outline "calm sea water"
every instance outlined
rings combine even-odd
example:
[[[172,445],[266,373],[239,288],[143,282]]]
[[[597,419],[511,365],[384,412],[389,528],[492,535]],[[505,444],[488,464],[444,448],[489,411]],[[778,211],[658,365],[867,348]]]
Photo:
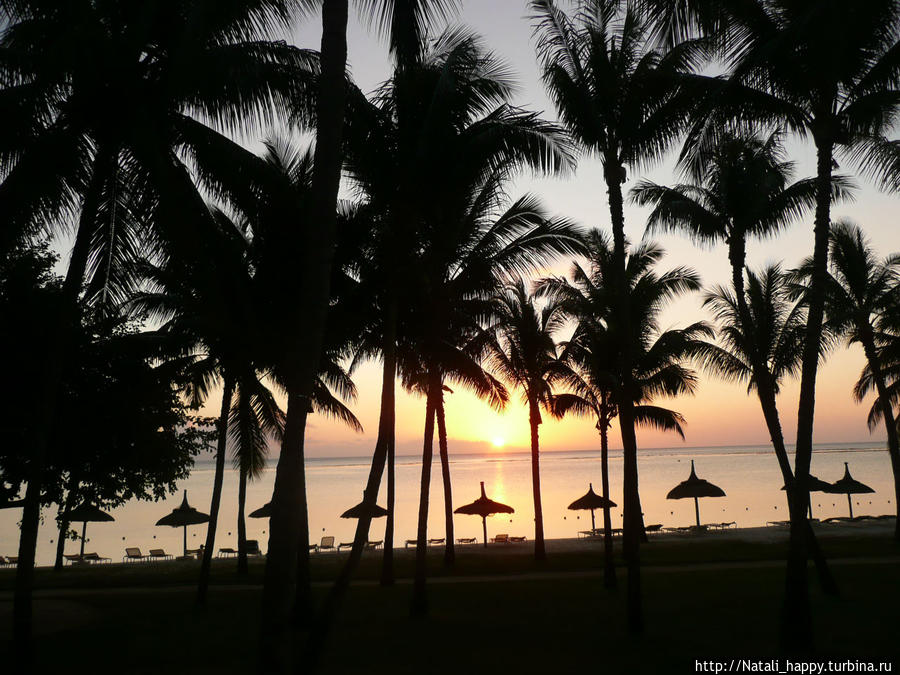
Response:
[[[720,486],[728,497],[700,500],[702,522],[736,521],[739,527],[759,526],[788,517],[779,469],[772,450],[766,446],[641,449],[639,463],[642,504],[646,522],[675,526],[694,523],[693,500],[666,501],[666,492],[689,475],[691,459],[695,460],[698,475]],[[187,490],[190,504],[208,513],[213,479],[213,461],[207,457],[199,459],[190,477],[179,486],[179,492],[162,502],[132,502],[111,511],[116,522],[89,524],[87,549],[120,560],[126,546],[164,549],[169,553],[181,553],[183,531],[153,524],[181,503],[182,490]],[[489,498],[514,506],[516,513],[488,518],[489,536],[501,532],[533,538],[533,511],[529,454],[496,454],[451,456],[454,508],[479,497],[479,481],[484,481]],[[565,507],[587,491],[589,483],[600,493],[600,451],[546,452],[540,457],[545,530],[547,538],[571,537],[590,526],[590,512],[571,512]],[[339,518],[341,512],[360,501],[368,472],[369,458],[309,459],[307,474],[311,540],[315,542],[323,535],[334,535],[338,541],[352,541],[355,522]],[[832,483],[843,475],[844,461],[849,462],[852,475],[876,490],[875,494],[854,496],[854,515],[893,513],[893,481],[888,454],[881,443],[869,443],[816,445],[811,473]],[[415,536],[421,464],[416,457],[397,457],[396,544]],[[228,467],[222,503],[217,546],[236,547],[237,474]],[[444,537],[442,482],[436,456],[432,478],[428,537]],[[55,528],[55,508],[44,510],[37,552],[38,564],[52,564],[58,532]],[[0,555],[17,553],[20,509],[0,510]],[[813,493],[813,511],[817,518],[848,514],[846,496]],[[262,478],[248,486],[248,513],[269,501],[274,480],[274,460]],[[611,451],[610,468],[611,498],[622,505],[622,452]],[[481,520],[475,516],[455,515],[456,537],[481,536]],[[269,521],[248,519],[248,538],[259,540],[264,551]],[[188,529],[188,548],[196,548],[204,541],[206,528],[203,524]],[[370,539],[383,539],[383,520],[373,522]],[[621,523],[621,508],[613,510],[614,526]],[[79,542],[67,542],[67,552],[77,552]]]

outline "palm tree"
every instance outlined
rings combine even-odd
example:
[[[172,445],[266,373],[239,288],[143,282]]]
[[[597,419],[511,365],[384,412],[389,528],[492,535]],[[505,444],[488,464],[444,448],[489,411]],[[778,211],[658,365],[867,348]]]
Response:
[[[777,264],[765,268],[758,273],[747,272],[747,284],[743,286],[744,302],[739,302],[733,290],[718,286],[706,294],[704,305],[713,312],[718,324],[718,340],[703,347],[698,358],[707,370],[727,381],[748,384],[748,393],[756,391],[774,450],[779,461],[785,485],[790,486],[794,476],[789,463],[776,399],[784,379],[799,374],[805,328],[805,306],[792,301],[793,290],[788,277]],[[838,590],[811,526],[807,520],[806,532],[811,556],[816,566],[820,584],[826,593],[836,595]],[[759,382],[767,382],[767,394],[763,394]],[[788,509],[793,508],[793,501],[788,494]]]
[[[310,262],[304,266],[295,290],[303,315],[295,318],[303,323],[303,329],[295,334],[303,336],[291,353],[287,426],[277,468],[264,591],[263,634],[267,636],[261,649],[262,660],[274,666],[283,661],[289,611],[288,589],[293,580],[298,536],[304,526],[296,516],[301,510],[305,486],[301,484],[305,419],[324,332],[330,297],[329,284],[337,235],[335,215],[343,160],[343,136],[347,99],[346,69],[348,0],[322,0],[322,22],[321,73],[316,104],[316,151],[314,164],[312,221],[320,224],[317,234],[306,242]],[[362,7],[379,13],[381,26],[389,33],[391,50],[402,59],[415,60],[421,48],[421,39],[431,21],[453,10],[457,0],[415,0],[403,4],[382,0],[366,0]],[[361,518],[357,533],[368,532],[371,518]],[[379,426],[379,433],[392,422],[386,418]],[[365,497],[375,504],[376,492]],[[385,455],[389,444],[385,440],[381,446]],[[361,552],[357,551],[350,558],[358,557]],[[386,400],[392,397],[385,391]]]
[[[785,160],[778,132],[765,137],[723,133],[712,147],[705,148],[685,170],[692,182],[669,187],[660,186],[649,181],[640,181],[631,192],[631,199],[639,205],[653,205],[646,231],[682,231],[702,245],[724,243],[727,247],[740,333],[748,333],[761,327],[754,324],[744,288],[744,274],[747,238],[772,236],[811,209],[815,203],[815,180],[808,179],[789,184],[794,164]],[[753,370],[753,379],[785,484],[790,487],[794,480],[775,401],[778,385],[770,371],[766,351],[756,352],[757,343],[762,350],[772,347],[768,341],[744,341],[745,356]],[[837,198],[847,192],[843,181],[835,180],[831,188]]]
[[[813,267],[808,296],[809,308],[799,395],[794,492],[786,603],[782,635],[785,645],[801,648],[811,645],[812,631],[807,585],[805,520],[813,436],[816,378],[822,338],[828,268],[830,213],[836,155],[843,155],[889,185],[891,173],[883,162],[890,161],[892,144],[884,137],[898,109],[896,47],[900,25],[900,8],[894,0],[876,0],[851,7],[839,0],[758,0],[727,6],[729,32],[723,42],[730,73],[708,102],[718,115],[703,114],[705,126],[721,126],[722,116],[750,124],[778,124],[813,141],[817,156]]]
[[[614,280],[618,289],[616,310],[626,335],[631,335],[625,273],[626,250],[622,188],[628,171],[659,159],[678,136],[695,101],[684,94],[688,70],[702,55],[690,44],[680,45],[665,53],[654,49],[652,27],[636,4],[628,3],[623,14],[619,12],[619,2],[599,2],[582,5],[576,19],[571,19],[550,0],[532,0],[532,5],[544,83],[565,125],[581,148],[601,159],[607,188],[616,262]],[[618,411],[623,443],[625,484],[623,509],[625,554],[628,568],[628,627],[633,632],[643,631],[639,557],[640,515],[634,411],[630,396],[626,396]],[[619,372],[630,378],[632,356],[630,345],[622,343]]]
[[[190,130],[204,126],[191,115],[245,129],[264,110],[284,109],[287,93],[300,91],[295,76],[309,61],[300,50],[266,40],[266,28],[286,25],[292,4],[287,0],[220,3],[209,0],[185,0],[179,3],[51,3],[36,1],[4,3],[0,11],[3,51],[4,113],[17,132],[4,137],[0,202],[8,227],[22,232],[44,222],[57,229],[77,213],[77,226],[52,345],[44,365],[40,423],[36,426],[31,477],[25,499],[15,602],[16,645],[24,651],[30,643],[30,595],[39,512],[40,474],[54,422],[58,386],[86,273],[121,282],[129,280],[109,273],[107,261],[138,256],[156,242],[168,252],[188,256],[196,240],[189,222],[198,216],[198,199],[180,167],[177,150],[187,144]],[[148,212],[172,207],[173,219],[147,218]],[[157,226],[160,237],[148,237],[145,225]]]
[[[608,430],[617,414],[617,396],[621,396],[621,375],[616,373],[618,342],[616,333],[612,276],[613,254],[607,237],[599,231],[591,231],[586,244],[590,267],[586,269],[576,261],[571,270],[572,282],[556,278],[543,279],[538,283],[537,292],[542,296],[555,298],[567,317],[577,322],[572,338],[564,344],[561,359],[572,368],[563,378],[570,391],[555,395],[553,413],[559,416],[570,413],[596,418],[596,427],[601,437],[601,464],[603,497],[609,498],[608,471]],[[679,413],[651,404],[653,396],[694,392],[695,375],[680,365],[697,346],[696,340],[708,330],[701,324],[697,324],[684,331],[669,330],[656,335],[646,350],[638,350],[639,359],[633,375],[637,393],[634,402],[636,424],[674,432],[683,438],[684,419]],[[626,269],[630,288],[641,289],[648,287],[652,292],[635,293],[631,306],[635,325],[643,325],[656,332],[651,318],[657,314],[667,294],[677,294],[693,287],[696,281],[688,270],[679,270],[673,275],[655,276],[651,269],[663,253],[654,244],[632,250]],[[609,509],[604,509],[604,580],[607,587],[615,586]]]
[[[433,227],[419,259],[420,291],[417,305],[420,321],[411,337],[421,360],[427,403],[438,424],[445,493],[445,519],[448,525],[448,537],[452,537],[452,504],[450,500],[449,468],[443,406],[444,382],[450,382],[465,387],[497,408],[504,406],[508,396],[502,385],[482,368],[479,362],[485,343],[490,341],[490,333],[483,330],[481,323],[492,311],[491,298],[502,288],[503,280],[514,274],[533,270],[554,257],[575,253],[581,249],[578,229],[568,221],[549,218],[535,198],[526,194],[497,217],[496,208],[506,171],[495,168],[490,174],[478,176],[474,181],[467,175],[457,185],[447,181],[442,188],[442,208],[428,224]],[[429,473],[423,468],[413,612],[425,613],[425,558]],[[425,461],[430,454],[432,440],[429,433],[424,440]]]
[[[162,324],[156,333],[171,348],[170,358],[189,359],[190,394],[194,405],[201,405],[220,381],[223,385],[221,403],[217,426],[217,443],[210,518],[198,586],[198,603],[206,602],[210,566],[214,550],[223,483],[230,414],[239,377],[246,388],[247,371],[256,373],[260,370],[259,348],[260,338],[254,328],[258,323],[251,296],[250,280],[245,265],[244,247],[238,230],[223,212],[216,210],[211,215],[218,228],[209,232],[202,256],[194,265],[143,266],[143,275],[150,289],[135,296],[129,308],[138,315]]]
[[[389,328],[394,333],[393,359],[396,364],[396,341],[410,340],[414,332],[435,344],[448,342],[441,333],[444,319],[435,313],[428,321],[418,316],[429,309],[416,284],[435,282],[434,297],[424,299],[447,307],[444,285],[459,274],[454,265],[469,262],[469,249],[485,236],[481,251],[489,261],[495,251],[486,247],[508,243],[507,232],[528,233],[536,223],[520,228],[532,201],[524,201],[505,223],[506,228],[486,237],[485,230],[496,217],[500,190],[514,168],[523,164],[549,171],[570,165],[568,149],[554,126],[507,104],[513,87],[495,56],[486,53],[477,37],[460,30],[444,33],[422,56],[419,64],[398,68],[370,104],[360,95],[354,95],[348,129],[347,169],[367,203],[378,229],[372,251],[361,273],[368,278],[366,292],[377,301],[383,316],[376,318],[382,341]],[[365,493],[375,498],[388,455],[387,440],[393,437],[393,424],[374,455]],[[355,540],[361,553],[369,524],[361,519]],[[352,550],[343,580],[359,559]],[[393,376],[384,374],[383,397],[392,386]],[[470,276],[455,284],[467,292]],[[393,403],[382,407],[383,416],[393,414]],[[393,326],[384,320],[386,311],[394,314]],[[389,511],[392,470],[388,465]],[[428,331],[413,326],[429,323]]]
[[[284,136],[274,136],[264,141],[264,151],[258,156],[233,143],[217,137],[195,147],[194,156],[199,183],[235,214],[236,223],[228,223],[244,245],[245,268],[239,272],[245,277],[256,316],[253,329],[257,335],[258,358],[267,366],[269,376],[287,396],[290,369],[288,355],[294,347],[294,318],[284,319],[280,310],[291,302],[295,277],[293,267],[296,257],[292,244],[297,236],[314,238],[307,212],[313,196],[314,156],[311,150]],[[354,416],[328,392],[325,381],[346,401],[355,398],[355,390],[346,372],[338,365],[345,355],[348,337],[357,333],[356,308],[347,311],[348,270],[357,265],[359,233],[369,224],[360,210],[341,204],[338,216],[341,234],[337,244],[335,264],[330,283],[329,323],[316,381],[313,386],[308,412],[323,412],[333,415],[359,431],[360,427]],[[296,589],[295,618],[302,623],[311,620],[312,604],[310,588],[308,554],[308,525],[306,513],[305,474],[297,477],[300,491],[299,546],[296,561]]]
[[[490,367],[514,387],[521,389],[523,402],[528,406],[531,444],[532,484],[535,520],[535,560],[542,561],[546,559],[541,498],[539,450],[539,425],[543,422],[540,410],[553,411],[553,385],[567,374],[568,367],[559,359],[554,335],[564,324],[565,316],[558,304],[550,302],[542,307],[537,306],[535,297],[529,293],[524,280],[520,280],[507,286],[496,299],[495,318],[492,328],[496,333],[495,347],[489,355]]]
[[[845,338],[849,344],[858,343],[862,346],[866,359],[867,377],[862,378],[865,384],[856,388],[856,396],[861,397],[873,389],[877,392],[879,406],[876,416],[870,416],[870,423],[884,422],[895,485],[895,498],[900,498],[900,442],[881,354],[884,338],[890,334],[890,323],[900,297],[900,256],[895,254],[879,260],[861,229],[845,220],[832,224],[831,234],[830,271],[826,285],[826,329]],[[807,282],[811,271],[811,261],[807,260],[799,271]],[[900,522],[895,529],[895,538],[900,539]]]

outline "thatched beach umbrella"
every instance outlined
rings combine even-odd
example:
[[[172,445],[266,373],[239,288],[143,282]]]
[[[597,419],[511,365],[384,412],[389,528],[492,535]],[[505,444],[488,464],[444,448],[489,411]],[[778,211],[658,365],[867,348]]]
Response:
[[[592,484],[589,484],[589,490],[585,495],[571,503],[568,507],[569,510],[590,510],[591,516],[592,530],[596,529],[595,524],[595,517],[594,513],[595,509],[608,508],[613,508],[617,506],[614,502],[600,495],[598,495],[593,491]]]
[[[157,521],[156,526],[182,527],[184,532],[183,537],[183,547],[184,551],[183,555],[187,557],[187,527],[191,525],[201,524],[209,522],[210,518],[208,514],[201,513],[187,503],[187,491],[185,489],[182,504],[177,508],[172,510],[170,514]]]
[[[698,499],[705,497],[722,497],[726,496],[725,492],[717,486],[703,479],[699,479],[696,475],[694,465],[694,461],[692,459],[691,468],[691,472],[689,478],[678,485],[668,493],[667,499],[676,499],[693,498],[695,504],[696,526],[700,526],[699,506]]]
[[[493,501],[486,497],[483,480],[480,484],[481,488],[481,496],[472,503],[457,508],[454,513],[473,515],[477,515],[482,517],[483,527],[484,547],[487,547],[486,517],[496,513],[515,513],[512,507]]]
[[[852,478],[849,472],[848,462],[845,462],[845,473],[843,477],[830,486],[826,492],[834,494],[846,494],[847,496],[850,518],[853,518],[851,494],[858,494],[875,493],[874,489]]]
[[[829,492],[832,487],[830,483],[823,481],[812,475],[809,475],[809,492]],[[809,506],[809,517],[811,520],[813,516],[812,507],[812,503],[810,499]],[[781,489],[782,491],[786,491],[786,484]]]
[[[115,520],[112,516],[87,502],[83,502],[82,504],[68,512],[64,512],[63,517],[64,520],[71,523],[79,522],[83,523],[81,539],[80,555],[83,556],[84,552],[86,537],[86,527],[88,522],[111,522]]]
[[[271,518],[271,502],[268,502],[263,506],[247,515],[250,518]]]
[[[371,518],[379,518],[388,515],[388,511],[377,504],[367,505],[364,493],[363,501],[342,513],[340,517],[348,519],[360,519],[367,515]]]

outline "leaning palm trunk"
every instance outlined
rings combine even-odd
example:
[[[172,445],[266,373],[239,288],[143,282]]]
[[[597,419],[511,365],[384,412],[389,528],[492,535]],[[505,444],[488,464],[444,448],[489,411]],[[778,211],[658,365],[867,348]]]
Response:
[[[439,452],[441,464],[444,497],[445,519],[445,545],[444,564],[453,565],[455,561],[454,532],[453,511],[448,449],[448,444],[443,393],[442,390],[436,406],[436,414],[439,443]]]
[[[604,587],[610,589],[615,588],[617,584],[613,554],[612,529],[610,508],[607,504],[603,509],[604,547]],[[601,440],[601,470],[602,496],[609,501],[608,443],[608,431],[610,424],[605,412],[598,423]]]
[[[248,475],[245,467],[239,466],[239,475],[238,504],[237,527],[238,559],[237,571],[239,575],[247,575],[249,571],[247,549],[246,524],[245,511]],[[301,539],[300,546],[304,545]]]
[[[59,532],[54,567],[55,572],[63,569],[63,559],[65,543],[67,538],[70,523],[65,514],[76,507],[80,482],[75,474],[70,474],[66,499],[64,508],[59,520]]]
[[[642,633],[644,628],[640,565],[640,542],[643,530],[638,483],[637,448],[635,429],[634,406],[632,398],[631,331],[629,301],[625,267],[626,263],[623,200],[621,186],[626,172],[614,158],[605,163],[604,171],[607,184],[614,243],[614,280],[616,295],[616,313],[623,339],[619,347],[620,359],[621,393],[616,402],[623,445],[623,548],[628,574],[627,597],[627,626],[631,633]]]
[[[384,360],[382,389],[381,414],[382,419],[379,425],[379,434],[384,436],[383,441],[386,445],[387,471],[387,514],[385,527],[382,569],[380,583],[384,586],[389,586],[394,584],[393,547],[395,515],[395,427],[396,345],[397,302],[391,300],[386,313],[382,350]]]
[[[395,421],[396,347],[393,323],[388,323],[383,347],[383,367],[381,405],[377,438],[363,499],[368,506],[375,505],[388,455],[393,453]],[[364,515],[358,519],[352,548],[346,562],[324,602],[312,629],[308,643],[306,657],[309,670],[313,672],[321,657],[321,652],[350,583],[361,559],[368,537],[371,524],[371,511],[364,508]],[[393,557],[385,557],[382,572],[382,584],[393,584]],[[390,520],[390,533],[386,530],[384,546],[386,551],[392,550],[393,520]],[[388,518],[392,518],[393,505],[392,482],[389,475]]]
[[[202,604],[206,602],[211,563],[214,551],[218,517],[224,480],[224,470],[228,431],[228,418],[235,387],[234,377],[226,371],[218,427],[218,433],[213,486],[205,547],[199,576],[197,601]]]
[[[412,616],[425,616],[428,610],[426,583],[427,569],[427,521],[428,515],[435,419],[438,400],[441,394],[440,376],[432,370],[428,375],[428,387],[420,488],[420,497],[417,526],[417,538],[414,579],[411,612]]]
[[[879,397],[879,401],[887,436],[889,457],[890,456],[894,480],[895,498],[895,504],[898,516],[895,523],[895,540],[900,541],[900,441],[897,426],[891,405],[890,398],[877,350],[869,328],[865,327],[863,331],[862,340],[865,353]]]
[[[786,490],[789,514],[793,511],[794,474],[791,468],[777,406],[775,385],[771,375],[755,345],[748,342],[747,347],[756,384],[757,394]],[[744,280],[744,270],[746,255],[745,243],[742,237],[733,234],[729,244],[729,258],[732,269],[732,279],[740,320],[744,327],[743,334],[748,334],[753,324],[753,319],[746,300]],[[816,566],[820,586],[825,593],[832,595],[838,595],[837,586],[814,532],[811,523],[807,520],[806,531],[810,552]]]
[[[287,358],[289,392],[284,433],[273,492],[269,542],[264,579],[260,650],[261,667],[265,672],[283,670],[290,663],[289,624],[295,594],[292,587],[297,581],[298,545],[303,523],[307,519],[305,473],[304,439],[311,392],[317,373],[329,302],[331,270],[336,238],[336,209],[342,161],[342,138],[346,96],[345,74],[347,51],[346,29],[348,14],[348,0],[324,0],[322,7],[322,33],[317,111],[316,144],[312,185],[313,201],[311,219],[318,224],[314,235],[294,249],[308,252],[299,280],[302,294],[303,330],[298,332],[298,346]]]
[[[61,305],[51,343],[45,355],[41,396],[38,407],[40,419],[35,429],[34,442],[28,473],[28,482],[24,498],[13,601],[13,641],[17,664],[26,672],[30,669],[32,654],[32,592],[36,549],[40,519],[40,504],[46,455],[56,418],[56,409],[66,353],[69,348],[73,328],[78,318],[78,301],[89,257],[92,232],[91,224],[99,206],[105,180],[117,154],[100,148],[95,158],[92,178],[83,202],[74,245],[61,293]]]
[[[824,318],[825,288],[827,278],[833,151],[833,146],[829,140],[817,140],[817,172],[813,267],[810,286],[806,297],[808,306],[807,325],[803,351],[797,425],[798,424],[792,499],[790,544],[786,584],[785,608],[781,633],[783,646],[792,651],[809,649],[812,644],[812,620],[807,583],[807,509],[809,497],[809,480],[814,422],[816,380]]]
[[[540,476],[539,447],[539,426],[541,422],[541,417],[537,401],[532,398],[529,402],[529,416],[531,443],[531,457],[532,479],[535,520],[535,560],[540,561],[546,560],[546,553],[544,536]]]

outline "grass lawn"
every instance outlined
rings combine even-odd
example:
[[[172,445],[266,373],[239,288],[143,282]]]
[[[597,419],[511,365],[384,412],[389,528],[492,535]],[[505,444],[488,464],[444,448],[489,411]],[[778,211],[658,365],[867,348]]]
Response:
[[[656,570],[644,576],[648,631],[641,640],[630,639],[623,630],[624,593],[607,593],[594,578],[488,582],[434,583],[430,588],[431,614],[427,621],[411,622],[407,612],[411,589],[407,584],[385,589],[374,585],[353,587],[326,652],[322,673],[453,673],[466,672],[569,673],[587,671],[654,673],[694,672],[694,660],[774,655],[783,571],[768,569]],[[228,673],[253,672],[260,594],[253,588],[214,588],[206,611],[195,608],[191,590],[122,591],[57,599],[41,596],[37,604],[38,622],[49,621],[38,641],[40,673],[79,672],[78,665],[94,673]],[[900,587],[895,564],[870,563],[834,566],[844,596],[839,599],[825,598],[813,590],[819,656],[862,658],[886,657],[897,652],[896,608],[900,602]]]
[[[524,574],[551,571],[563,572],[594,571],[602,568],[602,544],[599,540],[576,547],[561,546],[552,540],[548,542],[549,560],[540,566],[532,559],[533,543],[484,548],[480,546],[457,546],[457,565],[448,569],[442,563],[442,547],[429,547],[429,575],[434,577]],[[158,563],[138,563],[64,568],[60,573],[46,567],[36,569],[36,587],[40,589],[67,588],[96,588],[169,586],[196,583],[199,566],[196,561],[171,561]],[[660,566],[757,561],[784,561],[787,553],[787,542],[765,543],[749,540],[727,540],[713,535],[706,537],[653,539],[641,548],[642,564],[650,566]],[[888,536],[842,534],[819,538],[827,558],[873,558],[900,556],[900,547]],[[260,584],[263,576],[263,559],[250,558],[250,574],[244,578],[236,575],[236,559],[213,559],[212,584]],[[327,552],[311,555],[311,572],[314,582],[329,582],[336,577],[348,553]],[[377,580],[380,574],[382,550],[365,553],[355,578],[363,580]],[[394,556],[397,578],[412,577],[415,549],[397,549]],[[12,590],[15,571],[3,568],[0,572],[0,591]],[[622,565],[620,541],[615,542],[617,561]]]
[[[578,569],[597,569],[598,557],[575,553],[551,557],[550,570],[572,574],[541,578],[493,580],[474,578],[437,581],[429,586],[431,612],[427,621],[410,621],[408,614],[411,587],[406,582],[387,589],[369,583],[352,587],[325,653],[322,673],[570,673],[577,672],[644,673],[694,673],[695,660],[775,656],[784,573],[781,566],[681,566],[716,550],[716,541],[643,548],[650,567],[643,576],[648,631],[640,640],[631,638],[624,632],[624,572],[620,569],[620,591],[605,592],[598,577],[578,575]],[[234,579],[231,565],[218,565],[208,607],[202,610],[193,604],[193,588],[170,585],[195,578],[196,568],[173,566],[164,571],[137,565],[125,568],[74,570],[55,577],[82,591],[43,590],[36,601],[40,672],[145,673],[253,673],[261,597],[256,587],[223,584]],[[818,657],[862,659],[897,657],[900,596],[896,545],[884,542],[829,542],[829,554],[846,559],[853,550],[866,553],[865,559],[835,563],[834,572],[843,594],[839,599],[824,597],[811,583]],[[474,552],[460,557],[459,576],[492,574],[497,565],[514,572],[536,571],[526,554],[479,555]],[[117,585],[153,578],[156,582],[110,592],[89,592],[99,573],[117,575]],[[738,557],[750,561],[781,556],[780,546],[757,546]],[[320,581],[332,576],[339,558],[319,557],[314,571]],[[377,572],[377,560],[369,558],[360,574],[365,578]],[[398,559],[400,576],[408,571],[411,554]],[[441,569],[437,550],[431,561],[436,572]],[[0,613],[8,613],[8,593],[0,605]],[[38,577],[46,590],[52,572]],[[250,581],[256,580],[262,566],[255,565]]]

